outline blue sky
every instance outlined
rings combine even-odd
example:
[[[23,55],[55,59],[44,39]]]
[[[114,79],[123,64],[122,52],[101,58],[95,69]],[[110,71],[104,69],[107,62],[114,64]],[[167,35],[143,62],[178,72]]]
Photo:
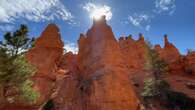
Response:
[[[168,34],[170,42],[174,43],[181,53],[185,53],[187,48],[195,50],[195,1],[193,0],[0,0],[0,39],[2,39],[3,34],[7,31],[12,31],[16,29],[20,24],[24,24],[28,25],[30,31],[29,35],[32,37],[38,37],[40,34],[49,23],[54,23],[58,25],[60,29],[63,40],[65,42],[65,46],[68,50],[77,51],[77,42],[80,33],[85,33],[90,27],[92,23],[92,17],[97,17],[98,14],[105,14],[108,20],[108,24],[112,26],[114,34],[118,38],[121,36],[126,36],[132,34],[135,40],[138,38],[138,33],[143,33],[146,38],[150,40],[154,44],[161,44],[163,47],[163,35]]]

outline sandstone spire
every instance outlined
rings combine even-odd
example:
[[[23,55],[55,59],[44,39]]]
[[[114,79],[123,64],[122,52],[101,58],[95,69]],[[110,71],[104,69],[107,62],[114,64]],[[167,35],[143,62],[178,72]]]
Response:
[[[164,43],[165,47],[169,46],[170,44],[168,40],[168,35],[166,33],[164,36]]]
[[[36,39],[35,43],[35,47],[29,50],[27,54],[27,58],[28,58],[30,62],[38,68],[37,75],[46,75],[51,76],[52,72],[53,74],[54,65],[56,65],[58,62],[60,58],[63,54],[63,43],[61,39],[61,36],[59,32],[59,28],[54,24],[49,24],[43,32],[42,32],[40,37]]]
[[[142,33],[139,33],[139,37],[138,42],[143,43],[144,45],[145,42],[144,37]]]
[[[122,56],[118,43],[113,34],[111,27],[107,25],[105,20],[105,16],[99,21],[95,21],[91,29],[89,29],[86,35],[86,37],[80,37],[79,44],[79,48],[78,59],[79,69],[80,69],[83,76],[83,80],[86,81],[90,80],[90,84],[87,86],[87,90],[85,87],[86,85],[81,85],[85,88],[84,91],[89,91],[84,96],[85,104],[83,104],[85,110],[129,110],[129,109],[133,110],[137,110],[139,106],[139,101],[133,89],[133,87],[129,81],[128,76],[127,69],[122,58]],[[82,90],[83,92],[83,87]]]
[[[164,37],[164,48],[160,48],[160,46],[156,46],[156,48],[155,48],[159,54],[161,58],[165,61],[170,64],[175,62],[178,61],[179,57],[180,59],[180,54],[178,50],[173,44],[168,41],[168,37],[166,34]]]
[[[35,81],[34,85],[37,90],[40,94],[40,97],[37,103],[37,105],[42,105],[51,95],[53,91],[54,84],[53,84],[56,78],[57,72],[57,66],[63,54],[63,43],[59,32],[59,28],[54,24],[49,24],[46,28],[42,33],[40,37],[35,41],[35,47],[34,47],[28,51],[26,55],[29,62],[35,66],[37,70],[37,71],[33,79]]]
[[[36,40],[35,45],[37,47],[52,47],[59,48],[63,48],[63,43],[61,39],[60,33],[59,32],[59,28],[54,24],[49,24],[46,28],[42,33],[40,37]]]
[[[100,19],[96,20],[97,19],[93,19],[93,25],[97,25],[95,26],[102,24],[106,24],[106,16],[104,14]]]

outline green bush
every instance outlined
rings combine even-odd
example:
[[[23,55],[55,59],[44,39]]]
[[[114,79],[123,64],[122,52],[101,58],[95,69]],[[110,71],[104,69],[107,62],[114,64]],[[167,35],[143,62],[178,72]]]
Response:
[[[155,81],[154,80],[156,79],[151,78],[144,81],[144,88],[142,94],[141,92],[141,96],[143,96],[145,98],[149,98],[157,96],[159,94],[156,88],[155,89],[156,85],[155,87]]]
[[[35,103],[36,102],[38,97],[39,97],[39,93],[34,90],[33,91],[32,85],[33,87],[33,82],[29,80],[27,80],[23,83],[22,83],[21,87],[20,85],[21,93],[23,95],[21,95],[23,99],[24,99],[32,103]]]
[[[148,78],[150,79],[146,79],[144,82],[144,86],[143,91],[141,94],[142,97],[144,97],[144,99],[150,99],[157,98],[163,94],[167,92],[166,91],[169,89],[169,85],[166,81],[162,80],[157,80],[153,78]]]

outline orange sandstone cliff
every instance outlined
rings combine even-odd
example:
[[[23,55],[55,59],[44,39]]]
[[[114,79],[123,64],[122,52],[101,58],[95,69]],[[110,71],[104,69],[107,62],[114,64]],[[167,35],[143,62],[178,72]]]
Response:
[[[111,27],[106,23],[105,16],[99,21],[94,21],[92,27],[88,30],[86,34],[81,34],[78,43],[79,50],[77,55],[70,52],[64,54],[63,45],[60,34],[59,28],[54,24],[48,25],[39,38],[35,41],[35,46],[27,52],[26,56],[30,63],[34,65],[37,69],[37,72],[33,78],[34,84],[34,88],[41,94],[36,104],[27,104],[23,102],[19,102],[10,104],[6,104],[2,110],[42,110],[43,106],[51,99],[54,104],[53,109],[56,110],[144,110],[142,103],[142,98],[140,97],[140,93],[143,89],[143,82],[151,73],[144,69],[147,54],[146,41],[141,33],[138,40],[134,40],[131,35],[127,37],[122,37],[118,40],[114,37]],[[169,82],[171,87],[176,91],[181,92],[195,99],[195,93],[193,87],[195,87],[195,83],[194,79],[195,73],[195,53],[193,52],[185,56],[180,54],[177,48],[173,44],[168,41],[168,37],[166,35],[164,39],[165,44],[163,49],[160,45],[156,45],[155,48],[161,58],[167,62],[170,70],[165,79]]]

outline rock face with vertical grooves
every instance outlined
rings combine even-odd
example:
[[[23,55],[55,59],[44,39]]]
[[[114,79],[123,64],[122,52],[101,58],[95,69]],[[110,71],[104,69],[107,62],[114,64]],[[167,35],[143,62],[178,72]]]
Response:
[[[142,34],[141,35],[140,33],[139,38],[137,41],[131,38],[133,37],[130,35],[127,37],[123,37],[119,38],[119,43],[121,51],[123,55],[123,57],[127,64],[127,67],[130,69],[144,69],[147,53],[146,42],[145,44],[144,38]]]
[[[38,71],[37,74],[38,75],[48,75],[48,77],[54,72],[55,66],[59,63],[60,59],[63,54],[63,43],[61,40],[61,38],[58,27],[56,25],[52,24],[51,24],[49,25],[48,25],[46,29],[45,29],[41,35],[42,36],[38,38],[35,43],[35,47],[29,50],[28,54],[27,52],[27,57],[32,64],[36,66]]]
[[[81,83],[81,90],[83,97],[83,110],[139,110],[139,100],[136,95],[130,80],[128,79],[127,70],[124,60],[122,59],[122,55],[120,51],[120,48],[113,34],[111,27],[107,25],[104,17],[99,21],[94,23],[92,27],[88,31],[86,35],[81,35],[79,42],[79,47],[78,58],[79,68],[81,72],[83,79]]]
[[[26,56],[27,56],[27,59],[37,68],[37,72],[33,78],[35,82],[34,84],[36,89],[37,89],[40,94],[40,97],[37,104],[40,105],[44,103],[47,101],[53,92],[53,90],[55,83],[56,78],[57,66],[63,53],[63,42],[61,41],[61,37],[59,32],[59,28],[54,24],[51,24],[46,27],[46,28],[42,33],[40,37],[36,40],[34,48],[30,49]]]
[[[38,101],[38,104],[42,104],[49,98],[53,91],[54,85],[55,85],[56,75],[58,68],[57,66],[63,54],[63,43],[59,32],[59,28],[54,24],[49,24],[46,28],[42,33],[40,37],[37,39],[35,43],[35,47],[29,50],[26,56],[27,56],[27,59],[37,68],[37,72],[34,77],[35,85],[35,89],[36,87],[40,94],[40,97]]]

